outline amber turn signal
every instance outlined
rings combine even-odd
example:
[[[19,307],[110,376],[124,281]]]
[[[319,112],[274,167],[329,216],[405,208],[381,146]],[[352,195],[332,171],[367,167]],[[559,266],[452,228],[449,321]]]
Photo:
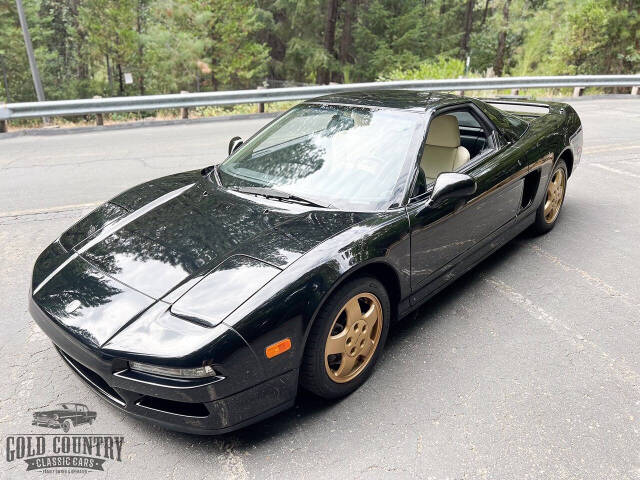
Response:
[[[291,342],[290,338],[286,338],[279,341],[267,347],[265,351],[266,357],[270,359],[287,351],[291,348]]]

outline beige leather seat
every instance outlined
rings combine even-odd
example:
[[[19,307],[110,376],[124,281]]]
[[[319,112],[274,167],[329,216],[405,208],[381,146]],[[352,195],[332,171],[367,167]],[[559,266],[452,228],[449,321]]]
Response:
[[[427,183],[434,181],[439,174],[443,172],[452,172],[457,170],[467,162],[469,161],[470,157],[469,151],[464,147],[460,145],[460,138],[458,122],[457,118],[452,115],[441,115],[430,122],[426,143],[421,160],[421,166],[425,173]]]

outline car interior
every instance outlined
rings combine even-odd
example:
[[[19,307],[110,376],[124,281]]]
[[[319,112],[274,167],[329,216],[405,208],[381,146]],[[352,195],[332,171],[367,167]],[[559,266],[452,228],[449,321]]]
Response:
[[[470,153],[468,149],[461,145],[461,138],[458,121],[456,117],[452,115],[441,115],[433,120],[429,126],[426,142],[420,164],[421,168],[424,170],[427,182],[433,182],[438,175],[442,172],[451,172],[457,170],[470,160]]]
[[[439,174],[445,172],[455,172],[490,148],[490,141],[486,130],[469,110],[450,111],[436,117],[430,123],[426,141],[420,163],[420,168],[414,190],[413,197],[425,193],[427,184],[433,183]]]

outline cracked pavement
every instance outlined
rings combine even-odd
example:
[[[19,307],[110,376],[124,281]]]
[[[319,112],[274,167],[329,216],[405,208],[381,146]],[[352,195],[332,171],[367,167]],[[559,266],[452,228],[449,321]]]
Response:
[[[638,340],[640,316],[640,99],[582,99],[572,102],[583,120],[585,142],[582,163],[570,179],[564,207],[557,227],[545,237],[520,236],[391,330],[385,353],[373,375],[361,389],[339,402],[325,402],[303,393],[294,408],[244,430],[219,437],[200,437],[167,431],[125,415],[103,401],[70,371],[28,314],[26,300],[32,264],[42,249],[96,204],[137,183],[174,172],[203,167],[225,157],[228,139],[237,134],[245,138],[268,120],[257,119],[51,135],[0,138],[0,341],[0,435],[44,432],[31,424],[32,413],[63,401],[84,402],[99,413],[95,424],[78,426],[73,433],[124,435],[123,462],[106,462],[105,471],[86,474],[101,478],[244,478],[455,479],[471,478],[640,479],[640,348]],[[0,478],[28,478],[23,461],[6,462],[3,440]]]

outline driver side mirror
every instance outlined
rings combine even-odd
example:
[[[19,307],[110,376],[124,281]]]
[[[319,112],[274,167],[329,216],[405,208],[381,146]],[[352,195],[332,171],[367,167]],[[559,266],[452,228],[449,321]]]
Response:
[[[230,140],[228,148],[228,155],[232,154],[243,144],[243,140],[239,136],[235,136]]]
[[[459,173],[448,172],[439,174],[436,179],[431,196],[426,205],[431,206],[441,203],[446,200],[451,199],[459,199],[467,197],[475,193],[477,187],[476,182],[471,176]]]

